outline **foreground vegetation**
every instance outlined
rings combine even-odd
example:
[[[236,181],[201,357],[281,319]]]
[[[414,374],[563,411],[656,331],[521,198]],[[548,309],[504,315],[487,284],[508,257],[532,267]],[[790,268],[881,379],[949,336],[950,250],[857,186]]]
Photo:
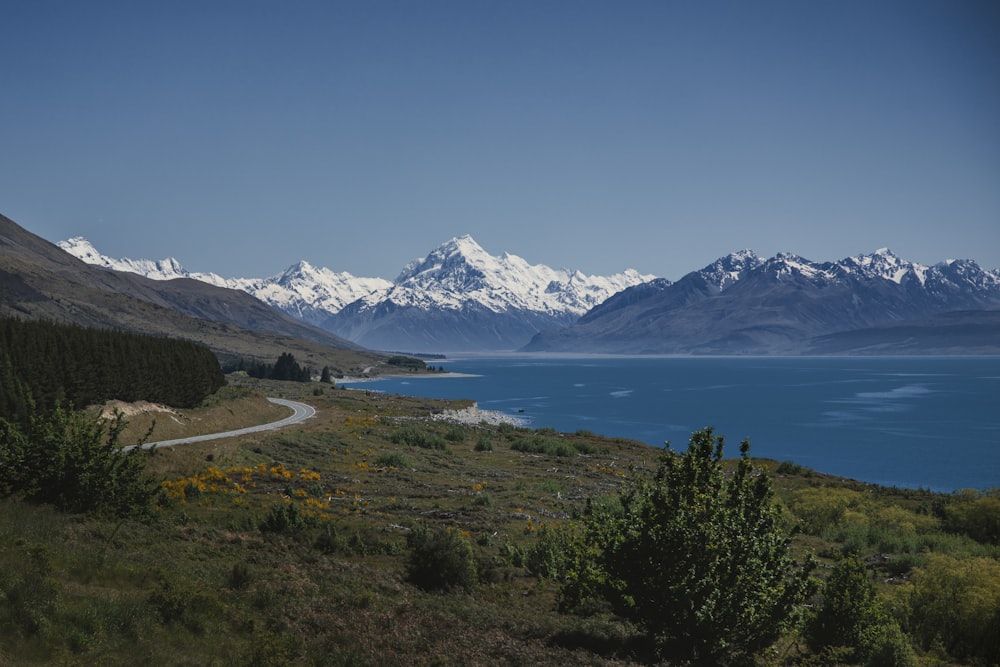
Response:
[[[347,391],[320,384],[234,379],[227,397],[203,408],[198,418],[207,424],[267,394],[303,399],[318,408],[317,418],[283,431],[155,451],[131,480],[150,479],[151,501],[131,514],[106,506],[66,506],[30,492],[45,485],[10,488],[0,504],[0,664],[347,665],[420,664],[610,664],[712,662],[783,664],[996,664],[1000,658],[1000,496],[974,492],[945,495],[878,487],[830,477],[788,463],[721,459],[721,445],[710,431],[695,434],[689,449],[663,459],[661,449],[591,434],[431,421],[431,414],[469,404]],[[673,565],[716,548],[720,566],[703,571],[706,597],[681,626],[655,619],[678,616],[678,609],[655,608],[695,598],[666,594],[679,578],[662,568],[642,570],[643,555],[668,553],[662,564]],[[101,437],[81,426],[69,440],[99,449],[113,433],[125,445],[115,421],[102,423]],[[743,577],[742,561],[758,563],[757,577],[734,586],[725,576]],[[741,628],[770,627],[774,633],[739,638],[725,619]],[[772,610],[774,622],[745,616]]]

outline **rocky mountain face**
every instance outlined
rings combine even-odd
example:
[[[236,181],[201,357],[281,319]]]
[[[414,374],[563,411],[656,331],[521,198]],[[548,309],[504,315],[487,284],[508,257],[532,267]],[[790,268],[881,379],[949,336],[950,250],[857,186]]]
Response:
[[[971,316],[968,311],[989,311],[1000,307],[1000,271],[986,271],[970,260],[945,261],[930,267],[902,260],[885,248],[872,253],[832,262],[813,262],[785,252],[765,260],[748,251],[735,252],[673,283],[660,280],[627,289],[587,313],[573,325],[559,331],[540,333],[524,349],[528,351],[555,351],[676,354],[766,354],[907,352],[924,354],[929,349],[916,340],[906,346],[895,340],[888,329],[896,327],[896,334],[934,338],[933,350],[941,350],[941,328],[952,324],[951,312],[964,311],[963,331],[987,345],[976,350],[1000,349],[1000,339],[988,345],[996,318]],[[865,331],[869,334],[845,338],[844,333]]]
[[[425,352],[517,349],[540,331],[567,326],[583,314],[618,291],[654,278],[631,270],[611,276],[588,276],[581,272],[530,264],[516,255],[491,256],[469,236],[450,239],[425,257],[408,264],[393,282],[379,278],[361,278],[300,262],[276,277],[225,279],[213,273],[188,273],[176,259],[150,260],[113,259],[102,254],[83,238],[77,238],[59,243],[64,250],[87,262],[120,271],[131,271],[159,281],[183,277],[244,291],[285,312],[369,348]]]

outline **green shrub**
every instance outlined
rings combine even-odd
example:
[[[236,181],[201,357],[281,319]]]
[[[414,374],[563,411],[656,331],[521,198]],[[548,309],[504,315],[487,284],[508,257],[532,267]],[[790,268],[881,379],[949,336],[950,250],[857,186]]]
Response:
[[[426,449],[443,450],[447,449],[447,443],[445,439],[438,434],[425,431],[413,426],[405,426],[391,434],[390,440],[395,444],[405,444],[410,446],[414,446]]]
[[[281,533],[293,533],[298,532],[305,528],[305,519],[297,505],[291,502],[279,502],[271,506],[266,517],[260,522],[259,528],[262,532]]]
[[[479,437],[474,448],[476,452],[489,452],[493,451],[493,447],[492,440],[484,434],[479,436]]]
[[[407,541],[410,553],[407,565],[407,580],[422,589],[433,592],[464,591],[468,592],[472,590],[477,579],[477,568],[471,544],[453,529],[431,529],[419,524],[410,531]]]
[[[585,517],[586,550],[573,553],[585,566],[573,566],[562,590],[569,605],[582,605],[595,598],[606,600],[616,612],[644,629],[662,658],[675,662],[722,663],[751,662],[791,624],[794,609],[808,595],[810,563],[800,567],[791,557],[780,512],[772,500],[773,492],[769,478],[749,461],[749,442],[742,442],[740,462],[732,473],[722,469],[723,439],[706,429],[693,433],[687,451],[680,455],[665,449],[652,481],[638,476],[622,490],[620,511],[591,504]]]
[[[377,466],[387,468],[395,468],[400,469],[410,467],[410,463],[402,453],[398,452],[384,452],[378,456],[375,462]]]
[[[449,428],[445,434],[445,439],[449,441],[459,443],[464,441],[466,433],[464,429],[460,426],[455,425]]]
[[[857,557],[848,557],[835,566],[824,587],[822,603],[808,621],[805,633],[811,648],[820,655],[837,656],[838,662],[860,663],[874,666],[907,667],[916,663],[912,648],[896,622],[889,616],[878,600],[867,569]]]
[[[82,411],[67,411],[60,408],[45,417],[33,416],[27,431],[23,432],[13,424],[0,419],[0,494],[24,493],[31,500],[51,504],[62,511],[109,515],[121,518],[146,515],[151,510],[151,501],[157,490],[144,470],[152,451],[136,447],[124,452],[118,441],[127,424],[122,413],[117,413],[113,419],[95,417]]]

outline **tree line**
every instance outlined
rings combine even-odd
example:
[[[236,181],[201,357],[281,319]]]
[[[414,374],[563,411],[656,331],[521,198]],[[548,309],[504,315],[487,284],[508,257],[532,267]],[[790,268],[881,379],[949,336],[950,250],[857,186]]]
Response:
[[[194,407],[226,383],[217,358],[207,347],[193,342],[118,331],[87,328],[77,325],[6,318],[0,320],[0,418],[24,424],[34,412],[48,412],[59,406],[84,406],[116,399],[127,401],[146,400],[184,408]]]
[[[223,364],[223,372],[228,373],[243,371],[251,377],[261,379],[270,379],[288,381],[310,382],[314,370],[308,366],[300,365],[291,353],[286,352],[281,354],[275,363],[271,364],[253,359],[249,360],[242,358],[228,361]],[[324,382],[330,382],[330,372],[328,367],[324,367],[323,372]]]

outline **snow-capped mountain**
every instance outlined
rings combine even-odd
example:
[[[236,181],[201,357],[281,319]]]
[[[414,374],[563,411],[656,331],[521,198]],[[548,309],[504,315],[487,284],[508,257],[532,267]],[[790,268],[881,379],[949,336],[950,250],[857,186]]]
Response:
[[[391,286],[376,291],[347,306],[328,320],[324,327],[342,336],[372,348],[424,351],[505,350],[518,348],[540,331],[570,324],[588,310],[623,289],[653,279],[630,269],[611,276],[589,276],[577,271],[528,264],[523,258],[507,253],[498,257],[490,255],[470,236],[466,235],[448,240],[425,257],[407,264]]]
[[[138,274],[154,280],[169,280],[179,278],[192,278],[223,287],[232,287],[224,278],[212,273],[190,273],[174,258],[157,260],[121,258],[117,259],[102,254],[84,237],[75,237],[68,240],[60,241],[57,245],[65,251],[87,263],[118,271]]]
[[[658,281],[627,289],[593,309],[567,329],[539,334],[525,349],[532,351],[578,351],[624,353],[660,353],[751,354],[825,352],[818,338],[882,327],[878,335],[866,340],[879,340],[882,351],[890,348],[884,328],[917,321],[925,323],[911,337],[927,334],[926,327],[935,326],[936,350],[950,349],[939,336],[951,312],[964,311],[963,322],[971,322],[968,312],[1000,309],[1000,271],[986,271],[970,260],[949,260],[929,267],[903,260],[884,248],[870,254],[851,257],[835,262],[814,262],[786,252],[765,260],[746,250],[729,255],[673,283]],[[894,351],[921,351],[917,342],[900,341]],[[858,334],[852,350],[865,351],[864,337]],[[836,343],[843,349],[846,344],[842,337]],[[1000,351],[1000,338],[991,343]],[[992,329],[982,336],[993,336]]]
[[[176,259],[152,260],[113,259],[100,253],[88,240],[79,237],[58,243],[64,250],[91,264],[161,280],[189,278],[244,291],[287,313],[372,348],[415,351],[510,350],[525,344],[539,331],[566,326],[613,294],[653,278],[630,269],[614,276],[592,276],[576,271],[529,264],[517,255],[491,256],[468,235],[446,242],[426,256],[407,265],[393,282],[380,278],[362,278],[299,262],[281,274],[267,278],[223,278],[214,273],[188,272]]]
[[[189,272],[175,259],[151,260],[115,259],[102,254],[88,241],[80,236],[57,244],[63,249],[87,263],[114,270],[136,273],[155,280],[169,280],[179,278],[190,278],[218,286],[242,290],[289,314],[313,324],[319,324],[349,303],[371,292],[392,285],[390,281],[379,278],[357,277],[345,272],[338,273],[326,268],[317,268],[304,261],[295,264],[279,275],[266,278],[238,278],[226,279],[214,273]]]

